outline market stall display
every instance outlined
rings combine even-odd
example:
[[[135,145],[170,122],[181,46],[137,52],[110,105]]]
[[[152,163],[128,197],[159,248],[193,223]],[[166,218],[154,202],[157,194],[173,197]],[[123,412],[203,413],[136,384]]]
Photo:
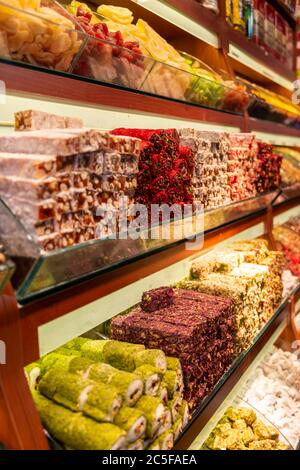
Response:
[[[97,340],[90,340],[86,338],[76,338],[57,350],[43,357],[37,362],[26,367],[25,373],[32,390],[33,396],[43,423],[50,434],[65,446],[81,450],[91,449],[98,450],[133,449],[142,449],[154,446],[162,450],[170,449],[187,421],[187,411],[182,397],[183,387],[180,362],[175,358],[167,357],[161,350],[146,350],[143,345],[134,345],[117,341]],[[161,400],[161,387],[165,387],[168,392]]]

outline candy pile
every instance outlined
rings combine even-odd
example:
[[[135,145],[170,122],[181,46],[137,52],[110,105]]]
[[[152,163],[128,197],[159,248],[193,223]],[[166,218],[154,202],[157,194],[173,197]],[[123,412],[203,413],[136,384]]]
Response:
[[[27,230],[41,246],[46,251],[69,246],[104,235],[102,226],[107,226],[107,217],[119,202],[119,197],[133,198],[137,183],[138,161],[140,150],[140,141],[135,138],[111,136],[106,132],[88,129],[55,129],[49,130],[18,132],[9,136],[0,136],[0,196],[19,218]],[[7,243],[9,247],[10,233],[7,233]],[[111,229],[117,231],[116,222]],[[97,228],[96,222],[101,223]]]
[[[248,348],[259,330],[273,314],[275,309],[281,301],[283,288],[281,277],[284,261],[282,253],[269,251],[265,240],[253,240],[242,242],[235,242],[222,251],[213,251],[192,264],[190,279],[185,279],[179,282],[177,286],[186,289],[192,289],[196,291],[218,296],[229,297],[233,303],[233,314],[235,337],[235,349],[236,355]]]
[[[43,423],[50,434],[62,444],[73,449],[84,450],[115,450],[119,449],[140,450],[147,448],[157,450],[170,450],[173,446],[174,441],[188,422],[189,414],[187,403],[183,399],[183,380],[180,362],[177,358],[167,357],[161,350],[148,350],[141,345],[105,340],[91,340],[84,338],[76,338],[57,350],[43,357],[38,362],[27,366],[25,372]]]
[[[258,418],[254,410],[247,407],[229,407],[226,412],[203,445],[202,450],[288,450],[289,446],[284,441],[275,427]]]
[[[62,14],[55,10],[49,7],[40,6],[40,1],[36,0],[32,0],[29,2],[24,2],[17,0],[6,0],[0,7],[0,33],[1,55],[11,59],[66,72],[69,71],[71,64],[82,44],[82,40],[73,23]]]
[[[76,12],[76,19],[79,24],[88,35],[95,38],[95,40],[90,39],[85,47],[81,56],[74,69],[74,73],[103,81],[138,89],[145,76],[146,68],[146,63],[139,47],[139,42],[135,41],[124,41],[121,31],[110,32],[106,23],[100,22],[92,22],[92,13],[84,10],[80,5]]]
[[[178,132],[174,129],[159,130],[131,129],[120,128],[112,131],[112,134],[134,137],[138,138],[142,140],[142,148],[140,158],[138,180],[138,186],[136,196],[138,202],[148,207],[152,204],[188,204],[192,202],[192,177],[194,165],[194,154],[189,148],[180,146],[180,141]]]
[[[289,440],[295,449],[300,438],[300,362],[296,355],[274,347],[273,351],[269,355],[255,372],[255,374],[246,385],[247,390],[243,398],[263,414],[281,430],[282,434]]]
[[[192,128],[180,129],[180,140],[181,144],[191,149],[195,156],[194,170],[192,180],[192,189],[194,202],[201,203],[205,209],[224,205],[230,203],[230,190],[227,173],[229,142],[228,133],[200,131]]]
[[[175,289],[170,294],[170,288],[165,287],[144,293],[140,307],[135,308],[128,314],[113,318],[111,325],[112,338],[137,343],[144,343],[146,347],[162,349],[166,354],[179,358],[183,369],[185,388],[184,396],[193,410],[200,402],[213,388],[226,369],[232,363],[233,353],[233,333],[232,300],[221,297],[217,297],[181,289]]]
[[[255,183],[257,176],[257,144],[255,140],[255,136],[251,134],[242,133],[229,134],[228,170],[228,180],[230,187],[230,195],[232,201],[237,201],[255,196],[256,192]]]
[[[280,173],[280,169],[282,160],[282,156],[277,154],[273,153],[273,148],[271,144],[264,143],[259,141],[258,144],[258,153],[257,155],[259,163],[258,172],[257,170],[258,177],[256,183],[257,193],[270,191],[276,189],[280,186],[281,180]]]

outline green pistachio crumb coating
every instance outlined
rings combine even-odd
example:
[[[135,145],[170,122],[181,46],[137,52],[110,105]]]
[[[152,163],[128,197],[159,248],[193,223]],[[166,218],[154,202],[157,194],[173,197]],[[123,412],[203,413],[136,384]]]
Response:
[[[171,431],[173,432],[174,436],[174,440],[176,440],[179,436],[182,431],[183,428],[182,419],[179,417],[174,423],[172,426]]]

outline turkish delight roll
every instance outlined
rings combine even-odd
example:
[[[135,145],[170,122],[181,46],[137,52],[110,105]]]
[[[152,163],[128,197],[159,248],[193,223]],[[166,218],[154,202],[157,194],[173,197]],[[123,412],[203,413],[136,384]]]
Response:
[[[83,131],[79,134],[72,133],[67,130],[63,132],[59,132],[59,129],[48,133],[45,129],[38,131],[29,131],[25,133],[17,133],[0,137],[0,151],[3,152],[33,154],[54,155],[59,156],[61,162],[63,161],[62,157],[73,155],[79,153],[95,151],[99,149],[99,143],[95,132],[87,131]]]
[[[83,416],[79,413],[74,413],[62,406],[56,404],[34,391],[33,397],[43,424],[51,435],[69,448],[77,450],[118,450],[125,449],[126,445],[126,432],[114,425],[109,423],[99,423],[89,418]]]
[[[189,409],[188,404],[184,399],[180,409],[180,414],[182,421],[182,427],[185,428],[185,427],[188,423],[190,418],[189,415]]]
[[[170,429],[162,434],[153,442],[152,446],[154,446],[158,445],[160,450],[170,450],[173,448],[174,444],[174,435],[172,431]]]
[[[102,381],[109,384],[117,389],[122,396],[124,400],[125,405],[130,406],[134,406],[141,396],[143,392],[144,385],[142,380],[137,375],[127,372],[116,369],[108,364],[94,364],[90,366],[87,370],[88,377],[96,381]]]
[[[35,362],[31,364],[30,364],[24,368],[24,372],[29,386],[31,390],[35,389],[39,379],[41,376],[41,367],[39,363]]]
[[[152,366],[148,364],[144,364],[134,369],[134,374],[140,377],[144,382],[144,393],[147,395],[156,396],[158,392],[161,383],[161,379],[159,374],[157,370]]]
[[[165,407],[164,412],[160,420],[160,425],[158,430],[156,434],[157,437],[166,431],[171,428],[172,424],[172,418],[170,409],[167,407]]]
[[[135,360],[135,354],[146,349],[143,345],[139,344],[135,344],[117,341],[112,340],[107,342],[104,346],[103,351],[103,361],[118,369],[130,372],[134,371],[136,367]]]
[[[139,410],[135,408],[126,407],[122,407],[118,412],[115,417],[114,422],[117,426],[123,429],[128,433],[126,437],[128,442],[132,443],[141,438],[144,437],[146,429],[146,419],[143,413]]]
[[[143,366],[141,365],[148,364],[152,366],[162,373],[166,373],[167,366],[166,357],[162,350],[154,349],[150,349],[152,350],[147,349],[147,350],[140,351],[136,353],[135,357],[135,361],[136,367]]]
[[[170,370],[174,371],[176,372],[178,377],[179,383],[183,383],[183,374],[181,364],[179,359],[175,357],[168,357],[166,358],[167,362],[167,369]]]
[[[118,390],[112,386],[99,382],[95,383],[91,382],[90,386],[86,388],[81,392],[80,399],[80,405],[79,407],[82,413],[98,421],[109,422],[113,422],[113,421],[121,406],[122,402],[122,397]]]
[[[163,383],[166,387],[168,391],[168,398],[171,399],[178,393],[182,392],[183,386],[178,379],[178,375],[175,371],[167,370],[163,377]]]
[[[158,309],[166,307],[172,305],[174,301],[174,293],[172,288],[168,287],[159,287],[161,288],[154,289],[143,293],[141,303],[141,307],[144,311],[149,312],[153,312]]]
[[[174,441],[177,440],[177,439],[182,431],[183,427],[182,423],[182,419],[179,417],[174,423],[172,426],[171,431],[173,432],[174,436]]]
[[[132,155],[124,154],[117,152],[113,152],[107,151],[109,152],[105,152],[103,173],[107,174],[111,173],[118,174],[126,174],[124,175],[137,174],[138,172],[138,158]]]
[[[147,420],[146,437],[153,438],[158,431],[160,426],[160,423],[165,411],[164,405],[160,401],[158,398],[150,396],[143,396],[137,401],[136,408],[140,410],[145,416]]]

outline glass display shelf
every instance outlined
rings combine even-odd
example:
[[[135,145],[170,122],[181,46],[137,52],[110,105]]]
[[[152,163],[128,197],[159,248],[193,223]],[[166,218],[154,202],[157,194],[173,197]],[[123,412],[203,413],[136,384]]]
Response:
[[[121,239],[124,234],[119,234],[117,240],[110,237],[96,239],[66,248],[46,252],[37,244],[35,240],[5,204],[0,199],[0,238],[6,252],[15,263],[17,268],[12,281],[17,293],[17,299],[21,304],[32,300],[38,296],[50,294],[66,287],[119,267],[172,246],[190,241],[217,229],[221,229],[233,222],[240,221],[249,216],[262,214],[277,196],[278,190],[242,201],[236,202],[223,206],[206,210],[198,216],[192,216],[177,220],[162,226],[153,226],[143,230],[138,239],[129,238]]]
[[[223,375],[213,389],[204,399],[199,407],[195,410],[189,423],[177,441],[178,443],[183,434],[189,432],[189,428],[194,425],[197,426],[197,420],[208,406],[210,403],[217,395],[233,373],[239,368],[244,361],[252,361],[255,357],[257,353],[254,352],[255,348],[265,335],[278,318],[288,306],[291,297],[300,293],[300,283],[282,300],[281,304],[274,313],[274,314],[262,328],[253,341],[252,345],[246,350],[241,353]]]
[[[235,89],[212,80],[189,72],[186,68],[181,68],[155,60],[138,52],[136,46],[124,47],[105,39],[99,39],[84,32],[77,20],[66,12],[62,6],[56,4],[49,19],[36,13],[32,13],[9,6],[4,2],[0,2],[0,59],[15,65],[29,65],[33,68],[54,73],[59,73],[69,77],[78,78],[137,92],[170,99],[200,106],[206,108],[242,115],[247,108],[250,98],[246,89]],[[14,41],[7,40],[10,36],[9,26],[12,21],[17,21],[20,30],[29,35],[29,30],[34,32],[32,43],[24,43],[18,32],[13,36]],[[65,23],[58,23],[57,12],[65,19]],[[36,39],[34,34],[39,35]],[[98,14],[100,23],[101,18]]]
[[[5,286],[9,281],[14,271],[14,263],[9,260],[7,260],[4,264],[0,265],[0,296],[3,291]]]

